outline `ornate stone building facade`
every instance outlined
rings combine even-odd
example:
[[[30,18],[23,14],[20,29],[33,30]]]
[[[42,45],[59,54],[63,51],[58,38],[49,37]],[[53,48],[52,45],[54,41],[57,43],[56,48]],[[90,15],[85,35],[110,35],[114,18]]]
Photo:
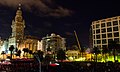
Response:
[[[9,53],[9,48],[12,44],[14,47],[14,48],[18,48],[17,49],[22,51],[24,48],[28,48],[28,49],[33,51],[31,52],[34,52],[38,50],[42,50],[45,54],[47,53],[47,49],[50,48],[53,54],[53,52],[55,52],[60,49],[66,50],[65,42],[65,38],[63,38],[59,35],[57,35],[53,33],[49,36],[43,37],[41,41],[39,38],[32,36],[29,35],[29,36],[24,35],[25,21],[23,18],[22,13],[21,6],[19,6],[18,11],[17,9],[16,14],[14,20],[12,22],[12,26],[11,24],[12,31],[11,36],[7,39],[9,40],[2,41],[3,43],[1,45],[2,50],[3,50],[7,53]]]
[[[11,29],[12,27],[12,33],[9,39],[9,43],[8,47],[10,47],[10,45],[14,45],[15,48],[20,46],[18,45],[23,42],[24,36],[24,34],[25,22],[22,16],[22,12],[20,6],[18,10],[17,10],[15,18],[12,22]]]

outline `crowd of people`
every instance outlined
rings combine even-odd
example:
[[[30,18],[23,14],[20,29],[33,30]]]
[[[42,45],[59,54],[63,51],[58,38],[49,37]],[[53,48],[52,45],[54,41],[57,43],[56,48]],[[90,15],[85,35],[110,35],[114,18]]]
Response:
[[[110,62],[103,63],[97,62],[98,63],[94,62],[69,62],[67,63],[60,63],[60,65],[55,67],[49,67],[48,71],[49,69],[49,72],[120,72],[120,63],[116,63]]]
[[[33,60],[14,60],[10,61],[11,63],[6,64],[8,63],[1,63],[0,66],[0,72],[3,72],[1,71],[6,72],[37,72],[39,67],[39,64]]]
[[[41,72],[120,72],[120,63],[115,62],[117,63],[109,62],[104,63],[96,62],[60,62],[56,63],[59,65],[51,65],[47,64],[47,65],[42,64],[40,68],[40,64],[38,62],[30,60],[31,61],[21,61],[17,60],[12,62],[10,63],[12,64],[0,64],[0,72],[4,71],[5,72],[40,72],[41,69]]]

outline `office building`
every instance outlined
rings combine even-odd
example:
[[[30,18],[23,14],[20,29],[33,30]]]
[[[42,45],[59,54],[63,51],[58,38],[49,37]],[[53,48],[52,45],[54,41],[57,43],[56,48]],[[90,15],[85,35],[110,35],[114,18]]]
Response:
[[[95,46],[102,49],[104,47],[108,47],[108,45],[112,40],[118,42],[116,43],[120,43],[120,16],[115,16],[117,17],[113,17],[99,20],[95,21],[92,22],[91,29],[92,29],[91,33],[92,37],[92,41],[90,41],[94,43],[92,43],[93,45],[91,46],[95,47]]]

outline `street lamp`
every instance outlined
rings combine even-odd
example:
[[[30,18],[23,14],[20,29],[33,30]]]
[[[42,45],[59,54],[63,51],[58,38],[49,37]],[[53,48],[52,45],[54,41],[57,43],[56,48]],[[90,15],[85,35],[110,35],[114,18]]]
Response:
[[[39,63],[39,72],[41,72],[41,62],[39,56],[36,54],[34,54],[34,55],[38,61]]]

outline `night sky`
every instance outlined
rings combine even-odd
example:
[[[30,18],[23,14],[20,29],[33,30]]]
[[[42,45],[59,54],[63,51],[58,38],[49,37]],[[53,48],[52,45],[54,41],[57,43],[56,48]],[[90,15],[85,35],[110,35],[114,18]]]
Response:
[[[26,23],[25,34],[28,35],[36,36],[40,39],[48,34],[55,33],[61,35],[61,36],[66,38],[67,44],[67,46],[70,46],[74,44],[77,44],[76,41],[74,34],[74,30],[76,30],[77,33],[81,44],[82,46],[89,47],[89,32],[90,26],[92,22],[93,21],[101,19],[110,17],[119,16],[120,14],[120,4],[119,0],[0,0],[0,35],[3,39],[8,38],[11,34],[11,28],[12,20],[14,19],[17,8],[19,3],[23,4],[22,5],[23,16]]]

